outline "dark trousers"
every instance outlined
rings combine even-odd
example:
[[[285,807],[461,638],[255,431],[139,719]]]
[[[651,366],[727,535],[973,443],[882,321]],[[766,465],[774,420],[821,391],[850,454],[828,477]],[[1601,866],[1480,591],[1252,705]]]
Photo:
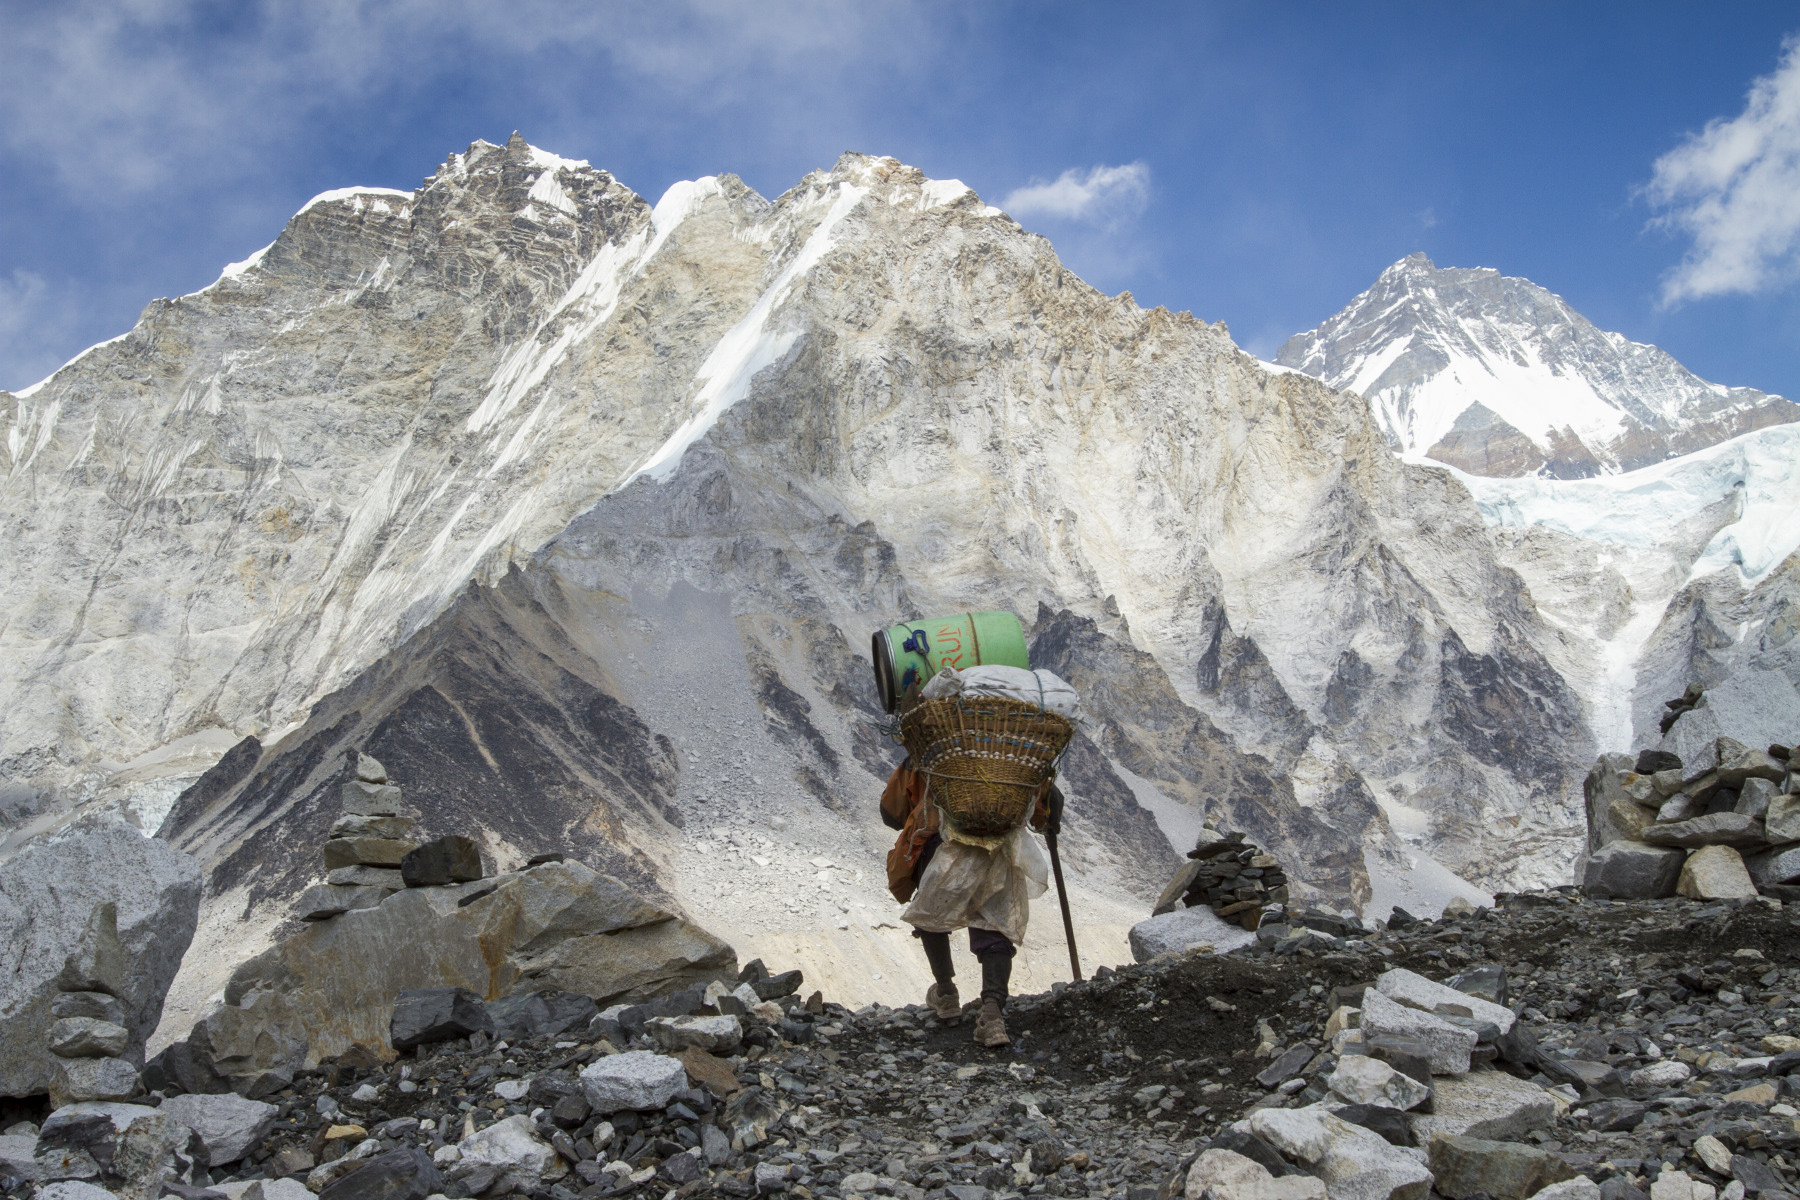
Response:
[[[1007,999],[1012,963],[1017,948],[1003,935],[994,931],[970,928],[968,932],[971,953],[980,961],[982,969],[981,999],[993,999],[1003,1003]],[[943,988],[954,984],[954,969],[948,933],[915,930],[912,935],[920,940],[937,983]]]

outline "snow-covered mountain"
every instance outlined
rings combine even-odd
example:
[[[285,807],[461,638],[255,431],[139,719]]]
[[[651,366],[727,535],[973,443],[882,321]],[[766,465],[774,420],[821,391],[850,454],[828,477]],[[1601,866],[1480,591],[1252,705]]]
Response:
[[[1491,269],[1438,268],[1417,252],[1386,269],[1371,288],[1315,329],[1297,334],[1281,347],[1275,362],[1365,396],[1392,445],[1408,456],[1432,458],[1474,475],[1577,478],[1628,470],[1704,448],[1754,429],[1800,420],[1800,405],[1750,388],[1730,388],[1700,379],[1663,351],[1596,328],[1559,297],[1525,279],[1503,276]]]
[[[1092,718],[1063,767],[1075,824],[1066,843],[1084,941],[1108,960],[1205,813],[1249,830],[1317,900],[1374,909],[1488,888],[1562,882],[1576,850],[1580,779],[1596,745],[1579,681],[1597,652],[1533,599],[1509,527],[1492,523],[1450,471],[1397,459],[1363,399],[1257,363],[1216,326],[1090,289],[1038,238],[955,182],[854,153],[770,202],[729,174],[675,185],[654,206],[603,172],[514,140],[454,155],[414,193],[351,189],[316,198],[264,249],[197,294],[152,303],[136,327],[0,405],[7,428],[0,510],[13,552],[0,578],[0,772],[12,842],[119,810],[199,853],[209,869],[208,909],[171,1020],[282,920],[332,813],[325,781],[348,744],[376,752],[424,812],[426,831],[477,833],[500,863],[565,848],[667,894],[744,951],[801,963],[825,980],[848,958],[879,963],[832,988],[852,998],[919,972],[880,883],[885,832],[873,806],[895,751],[880,729],[863,652],[871,628],[926,613],[1010,607],[1029,625],[1036,657],[1082,688]]]

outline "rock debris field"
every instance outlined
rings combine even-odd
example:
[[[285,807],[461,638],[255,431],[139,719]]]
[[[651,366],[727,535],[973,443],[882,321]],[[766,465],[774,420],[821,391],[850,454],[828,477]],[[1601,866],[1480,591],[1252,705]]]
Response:
[[[944,1024],[922,1008],[846,1010],[753,963],[734,992],[719,984],[596,1016],[585,996],[490,1003],[448,989],[404,995],[394,1025],[401,1056],[387,1064],[362,1051],[322,1063],[264,1101],[175,1094],[172,1082],[128,1104],[82,1105],[9,1125],[0,1140],[6,1194],[72,1200],[178,1195],[187,1200],[333,1200],[522,1195],[547,1200],[711,1195],[984,1200],[1027,1195],[1234,1200],[1528,1200],[1735,1200],[1796,1192],[1800,929],[1779,902],[1607,901],[1564,890],[1499,897],[1497,908],[1375,932],[1300,929],[1233,954],[1171,954],[1010,1003],[1011,1047],[994,1053],[971,1044],[968,1018]]]

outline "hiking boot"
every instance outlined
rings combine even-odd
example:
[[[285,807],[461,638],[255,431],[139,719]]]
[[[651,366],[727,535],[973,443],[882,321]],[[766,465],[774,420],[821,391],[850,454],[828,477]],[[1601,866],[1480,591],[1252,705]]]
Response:
[[[1009,1045],[1010,1038],[1005,1028],[1001,1006],[998,1000],[989,998],[982,1001],[973,1032],[974,1041],[982,1047],[995,1048]]]
[[[934,984],[929,987],[926,996],[926,1003],[940,1020],[948,1022],[959,1018],[962,1014],[962,1008],[956,986],[953,982],[947,985]]]

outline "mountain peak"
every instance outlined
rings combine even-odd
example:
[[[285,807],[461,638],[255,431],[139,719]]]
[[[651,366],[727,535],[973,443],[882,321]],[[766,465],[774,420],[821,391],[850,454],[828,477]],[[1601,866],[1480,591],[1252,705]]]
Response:
[[[1597,328],[1561,298],[1527,279],[1503,276],[1496,268],[1441,268],[1417,251],[1385,269],[1372,287],[1315,329],[1293,336],[1278,352],[1275,362],[1365,396],[1391,443],[1405,455],[1433,458],[1476,474],[1576,477],[1627,470],[1711,445],[1749,430],[1800,419],[1800,406],[1753,389],[1724,387],[1699,379],[1664,351]]]

